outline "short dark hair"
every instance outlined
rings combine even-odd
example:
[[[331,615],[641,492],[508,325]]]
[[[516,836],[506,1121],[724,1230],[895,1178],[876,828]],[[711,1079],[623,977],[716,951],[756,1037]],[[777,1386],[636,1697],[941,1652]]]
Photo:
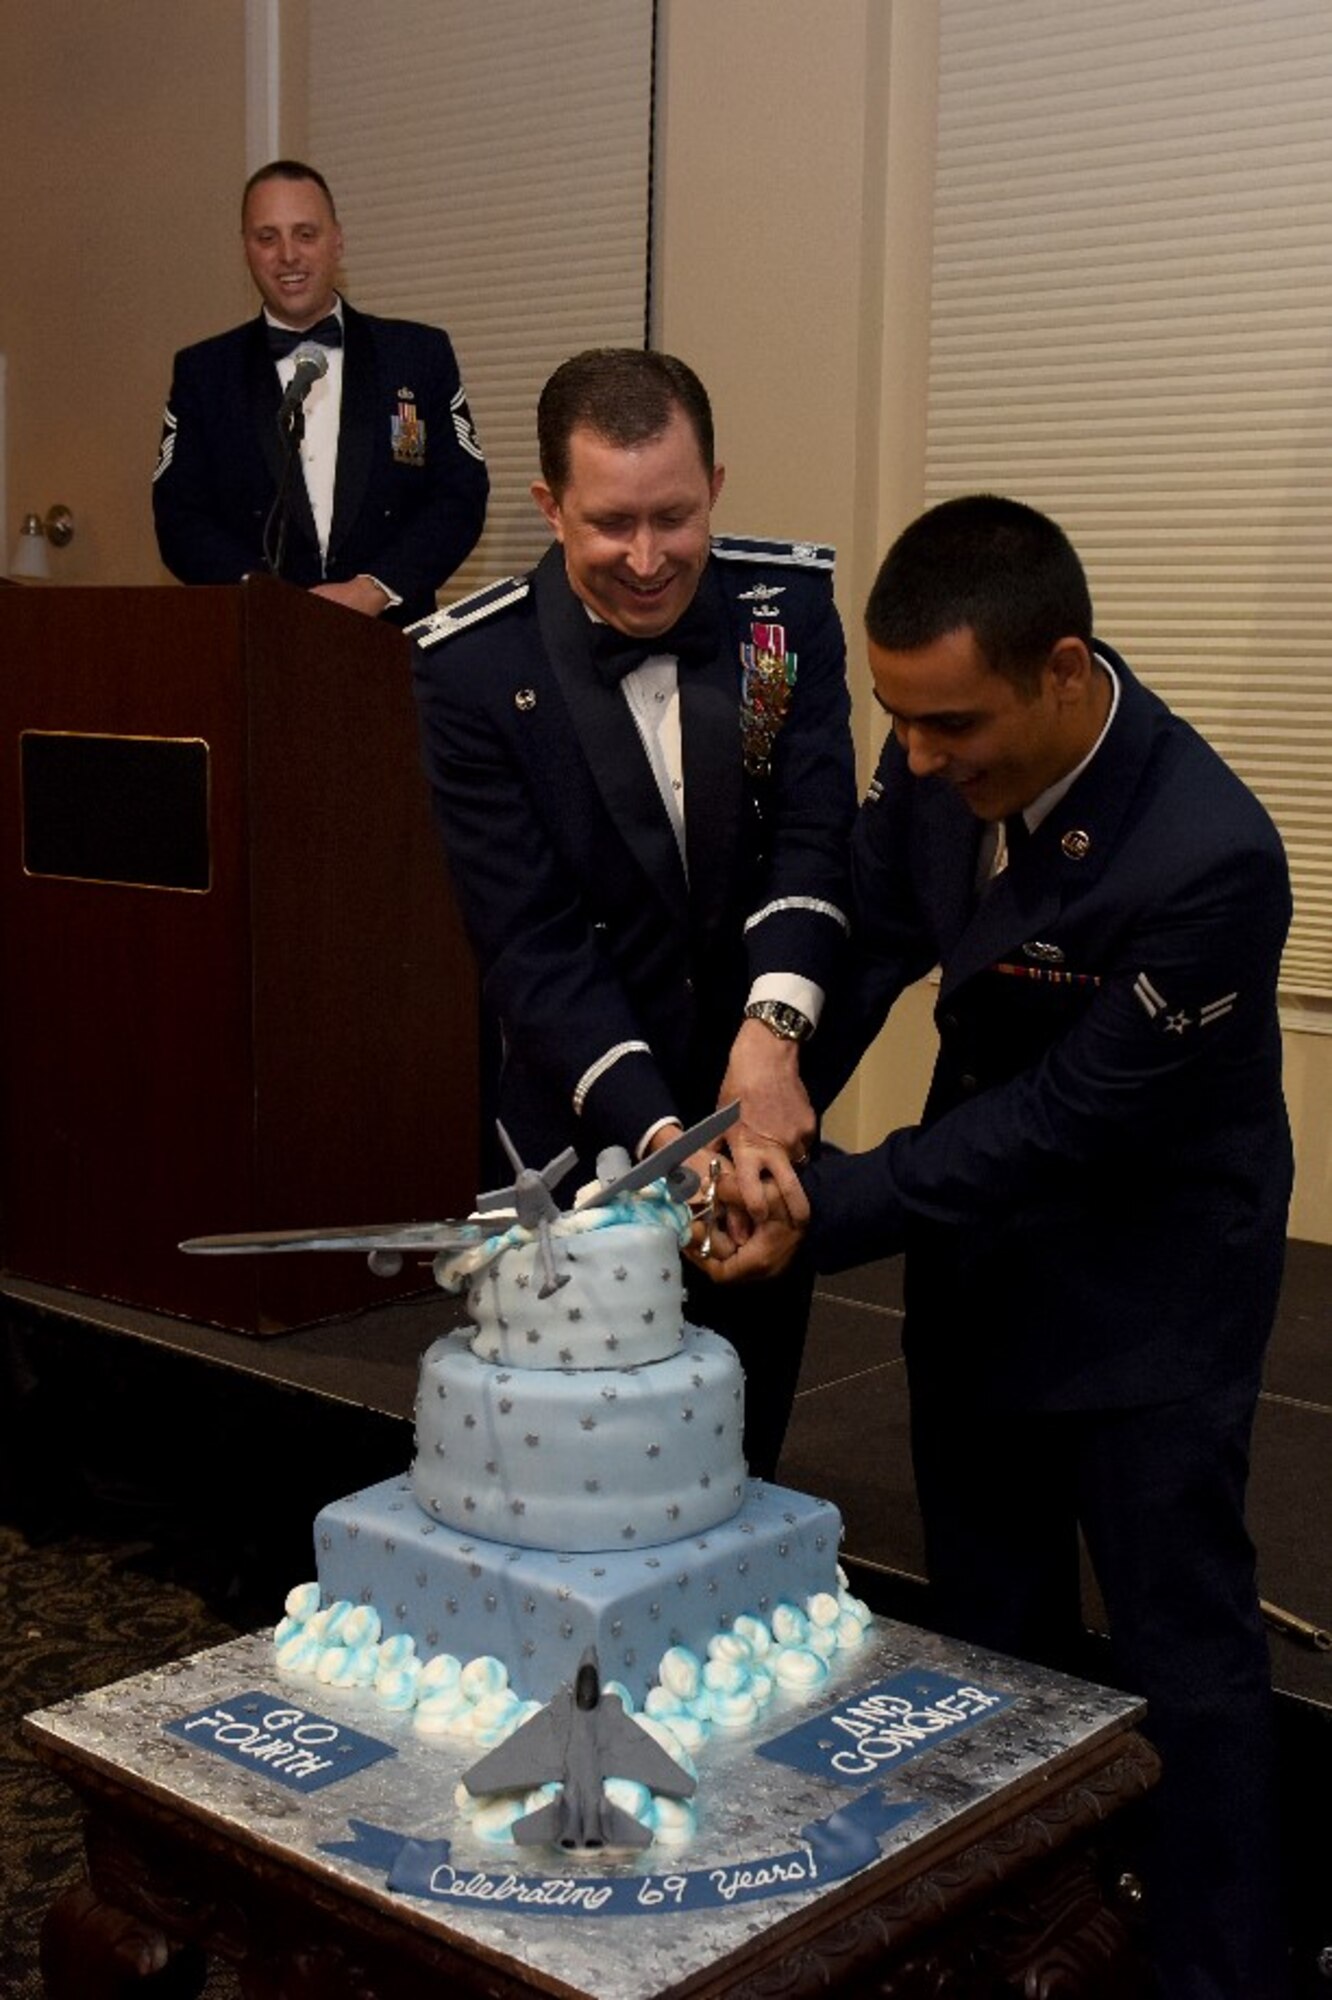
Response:
[[[1092,604],[1083,566],[1064,532],[1049,518],[1021,502],[986,494],[949,499],[923,514],[902,533],[884,558],[867,602],[865,620],[869,640],[888,651],[913,651],[961,628],[970,628],[989,667],[1020,686],[1031,687],[1057,641],[1072,636],[1092,644]]]
[[[666,429],[676,408],[682,409],[694,431],[709,479],[716,468],[712,412],[708,395],[697,375],[682,361],[656,350],[608,347],[586,350],[568,359],[551,375],[540,395],[537,417],[538,440],[542,477],[556,499],[562,494],[570,475],[570,441],[573,430],[582,425],[616,447],[631,448],[658,436]]]
[[[245,185],[242,198],[242,220],[243,224],[250,193],[258,184],[277,179],[291,181],[311,181],[319,187],[327,200],[331,214],[336,222],[336,208],[331,190],[324,176],[314,167],[293,159],[278,159],[268,163],[252,173]]]

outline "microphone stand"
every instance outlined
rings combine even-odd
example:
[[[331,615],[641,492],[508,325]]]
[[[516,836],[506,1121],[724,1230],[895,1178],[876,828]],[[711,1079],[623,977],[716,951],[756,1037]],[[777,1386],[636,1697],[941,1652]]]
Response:
[[[305,414],[303,402],[297,402],[278,420],[284,442],[283,463],[276,495],[265,526],[263,543],[266,565],[272,575],[279,577],[284,556],[290,505],[291,483],[305,429]]]

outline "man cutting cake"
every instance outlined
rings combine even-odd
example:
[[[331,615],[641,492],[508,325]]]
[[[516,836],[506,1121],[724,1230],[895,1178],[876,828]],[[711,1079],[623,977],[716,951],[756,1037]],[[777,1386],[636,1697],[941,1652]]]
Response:
[[[708,396],[694,372],[673,357],[632,348],[575,355],[545,385],[537,417],[542,472],[532,491],[555,539],[534,573],[495,585],[412,628],[426,765],[455,888],[503,1043],[496,1110],[524,1159],[542,1161],[573,1145],[585,1180],[602,1148],[617,1144],[641,1158],[723,1102],[740,1101],[740,1121],[726,1139],[741,1188],[761,1213],[768,1177],[799,1203],[791,1161],[805,1156],[816,1126],[800,1067],[846,938],[844,863],[855,798],[843,637],[831,593],[832,551],[809,544],[712,538],[710,516],[723,487]],[[728,1334],[747,1363],[746,1452],[752,1471],[772,1476],[794,1391],[812,1280],[801,1270],[757,1299],[725,1298],[695,1278],[690,1315]]]

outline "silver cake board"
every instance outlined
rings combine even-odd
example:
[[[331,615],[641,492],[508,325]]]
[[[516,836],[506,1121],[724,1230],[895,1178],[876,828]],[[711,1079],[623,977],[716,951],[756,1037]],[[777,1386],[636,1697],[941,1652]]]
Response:
[[[841,1656],[817,1696],[778,1696],[758,1727],[741,1736],[717,1731],[699,1755],[698,1830],[682,1849],[655,1844],[636,1856],[579,1855],[481,1841],[453,1804],[456,1784],[482,1751],[463,1739],[419,1735],[409,1714],[389,1714],[368,1694],[278,1674],[269,1633],[257,1633],[33,1713],[25,1721],[37,1751],[117,1780],[271,1864],[275,1860],[399,1922],[433,1931],[531,1977],[538,1988],[600,2000],[654,2000],[808,1912],[811,1901],[855,1896],[869,1872],[981,1820],[1007,1795],[1028,1798],[1107,1739],[1124,1736],[1143,1711],[1133,1698],[879,1619],[859,1651]]]

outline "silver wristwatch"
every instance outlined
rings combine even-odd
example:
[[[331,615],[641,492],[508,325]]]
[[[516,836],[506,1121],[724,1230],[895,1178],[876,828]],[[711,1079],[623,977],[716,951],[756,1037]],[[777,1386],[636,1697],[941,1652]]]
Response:
[[[760,1021],[773,1033],[782,1039],[800,1042],[811,1037],[814,1025],[806,1015],[794,1006],[776,999],[760,999],[746,1004],[743,1017]]]

